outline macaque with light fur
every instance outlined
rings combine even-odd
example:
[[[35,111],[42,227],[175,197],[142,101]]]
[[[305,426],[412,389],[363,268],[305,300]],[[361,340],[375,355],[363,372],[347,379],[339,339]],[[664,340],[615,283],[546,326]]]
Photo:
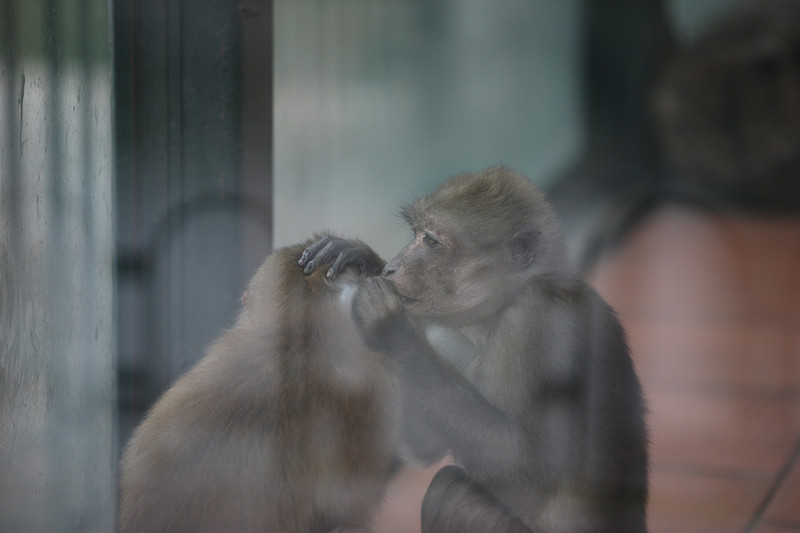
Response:
[[[391,358],[367,347],[351,316],[351,300],[366,276],[379,274],[381,259],[370,254],[332,281],[321,273],[305,274],[296,261],[310,242],[278,250],[266,259],[251,281],[237,323],[212,344],[204,358],[161,397],[134,434],[122,458],[119,520],[119,533],[289,533],[366,532],[401,452],[432,460],[442,456],[445,450],[421,430],[413,430],[419,417],[404,417],[403,412],[414,402],[404,400]],[[413,434],[422,435],[420,447],[415,449]],[[401,447],[400,433],[410,435]],[[344,251],[350,244],[337,239]]]

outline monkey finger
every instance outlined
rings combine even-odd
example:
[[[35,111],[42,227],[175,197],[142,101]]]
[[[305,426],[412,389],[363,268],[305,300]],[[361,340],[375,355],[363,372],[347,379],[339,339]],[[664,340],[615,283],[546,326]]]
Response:
[[[318,254],[317,259],[319,263],[325,263],[329,262],[335,252],[334,250],[335,246],[333,239],[329,239],[327,243]]]
[[[398,295],[386,281],[378,277],[374,277],[367,280],[368,285],[367,293],[371,300],[378,306],[383,309],[385,313],[397,313],[402,307]]]
[[[313,259],[317,254],[319,250],[330,244],[331,240],[329,236],[327,236],[320,239],[305,249],[301,255],[300,259],[298,261],[298,265],[302,266],[306,266],[307,262]]]
[[[331,258],[334,245],[333,240],[327,242],[323,248],[310,260],[309,260],[304,269],[304,274],[309,274],[315,271],[318,265],[327,263]]]
[[[326,277],[333,280],[337,273],[349,266],[350,262],[344,252],[340,252],[337,257],[333,264],[326,273]]]

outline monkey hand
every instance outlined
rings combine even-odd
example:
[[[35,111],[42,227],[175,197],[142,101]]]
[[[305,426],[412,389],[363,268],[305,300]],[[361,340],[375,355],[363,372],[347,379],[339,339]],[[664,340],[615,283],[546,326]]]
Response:
[[[327,278],[334,279],[337,274],[344,271],[348,266],[354,266],[358,268],[361,275],[370,276],[377,276],[381,271],[385,263],[375,252],[360,240],[349,240],[329,235],[327,235],[319,239],[304,250],[298,261],[298,265],[302,266],[306,275],[311,274],[323,265],[330,265],[326,273]]]
[[[354,297],[352,310],[355,322],[364,337],[366,344],[371,348],[378,351],[388,351],[396,332],[410,331],[411,325],[399,296],[387,281],[379,277],[366,278]]]

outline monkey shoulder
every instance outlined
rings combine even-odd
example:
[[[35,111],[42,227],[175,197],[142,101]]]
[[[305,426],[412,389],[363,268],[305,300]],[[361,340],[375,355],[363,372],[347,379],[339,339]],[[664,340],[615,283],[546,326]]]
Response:
[[[533,297],[529,300],[533,308],[536,308],[540,316],[550,320],[569,324],[581,331],[588,333],[595,327],[606,328],[615,332],[621,334],[621,325],[615,311],[590,284],[581,278],[577,277],[571,279],[548,281],[537,283]]]
[[[624,331],[613,309],[590,285],[579,278],[538,281],[532,285],[517,309],[513,311],[507,321],[514,324],[503,329],[518,331],[518,336],[505,335],[524,356],[524,363],[528,373],[550,386],[556,385],[565,390],[579,386],[588,375],[601,368],[603,372],[626,372],[631,363]]]
[[[614,426],[613,420],[619,422],[628,429],[619,430],[619,434],[628,435],[633,441],[642,442],[646,440],[646,430],[642,421],[645,403],[642,388],[635,370],[624,328],[615,311],[590,285],[582,280],[574,280],[568,284],[553,288],[553,301],[558,302],[561,311],[552,313],[550,323],[549,366],[554,375],[564,377],[566,383],[573,383],[576,391],[591,395],[591,403],[604,413],[610,427]]]

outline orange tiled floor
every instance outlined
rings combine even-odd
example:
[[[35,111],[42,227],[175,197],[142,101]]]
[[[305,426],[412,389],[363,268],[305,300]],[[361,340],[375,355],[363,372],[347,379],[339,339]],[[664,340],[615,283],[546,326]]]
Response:
[[[651,503],[649,510],[650,533],[695,532],[741,532],[770,533],[800,531],[800,345],[800,217],[721,216],[677,207],[667,207],[656,212],[631,234],[627,241],[599,264],[589,279],[617,310],[627,330],[637,367],[649,400],[652,447]]]
[[[649,508],[650,533],[792,533],[800,533],[800,271],[800,217],[719,216],[678,207],[663,207],[639,225],[621,246],[602,259],[588,279],[616,309],[627,331],[633,355],[649,401],[652,449],[651,502]],[[392,485],[375,528],[382,533],[419,532],[419,504],[435,468],[424,471],[404,470]]]

